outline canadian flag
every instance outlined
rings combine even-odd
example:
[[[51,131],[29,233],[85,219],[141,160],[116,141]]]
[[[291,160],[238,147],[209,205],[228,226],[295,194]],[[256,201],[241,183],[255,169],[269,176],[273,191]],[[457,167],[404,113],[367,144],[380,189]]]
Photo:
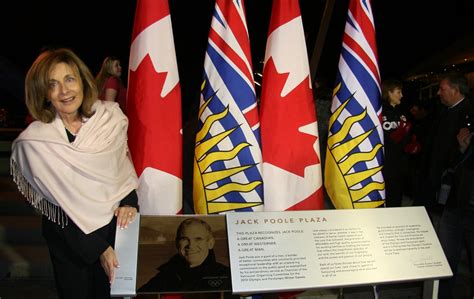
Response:
[[[274,0],[264,62],[260,114],[263,163],[264,196],[265,202],[264,207],[265,211],[306,210],[324,209],[323,195],[321,166],[317,125],[317,119],[313,97],[305,39],[298,1],[292,0]]]
[[[141,215],[174,215],[182,212],[182,139],[181,96],[177,64],[168,1],[138,0],[137,2],[130,53],[127,107],[127,115],[129,119],[128,143],[133,161],[139,180],[138,195]]]

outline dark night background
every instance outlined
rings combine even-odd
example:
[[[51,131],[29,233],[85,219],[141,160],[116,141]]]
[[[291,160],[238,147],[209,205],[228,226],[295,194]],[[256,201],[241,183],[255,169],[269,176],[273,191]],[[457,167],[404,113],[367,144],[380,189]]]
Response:
[[[92,0],[72,1],[46,0],[2,0],[0,11],[0,226],[1,230],[0,243],[0,298],[56,298],[52,271],[47,249],[40,232],[40,218],[24,201],[16,186],[11,180],[9,163],[11,143],[25,125],[26,108],[23,100],[24,77],[28,69],[44,46],[62,46],[71,48],[83,59],[95,76],[105,56],[120,56],[123,68],[122,80],[127,81],[128,63],[136,0]],[[407,74],[430,74],[446,67],[446,56],[461,53],[461,59],[468,58],[467,64],[471,75],[471,89],[474,85],[474,0],[372,0],[380,68],[382,79],[397,77],[404,80],[403,95],[408,99],[416,97],[410,92],[420,87],[408,79]],[[214,0],[169,0],[182,93],[183,120],[191,120],[198,115],[191,110],[198,104],[204,57],[212,13],[214,9]],[[349,0],[330,0],[335,2],[315,79],[327,83],[326,94],[334,85]],[[272,0],[245,0],[254,71],[261,71],[272,4]],[[308,56],[312,56],[325,6],[327,0],[299,0],[303,23],[307,38]],[[188,214],[191,210],[192,150],[195,141],[192,128],[183,126],[183,163],[184,209]],[[413,299],[420,293],[411,285],[388,284],[380,288],[400,288],[399,296],[382,293],[391,298],[407,297],[413,292]],[[466,294],[458,298],[468,298],[469,280],[467,256],[461,272],[465,275],[456,291]],[[367,293],[358,286],[351,297],[351,290],[344,291],[350,298],[373,297],[373,286],[367,286]],[[436,76],[421,82],[425,86],[431,84],[435,96],[437,87]],[[12,268],[22,276],[17,280]],[[343,295],[340,287],[335,294]],[[3,117],[7,111],[7,122]]]
[[[8,7],[0,10],[0,23],[2,43],[0,49],[0,108],[22,109],[23,76],[43,46],[63,46],[71,48],[84,60],[94,74],[98,73],[102,60],[109,55],[115,55],[121,58],[124,71],[122,77],[126,82],[129,51],[136,1],[90,1],[68,2],[53,0],[49,1],[9,1]],[[474,35],[474,0],[452,0],[441,3],[424,0],[372,0],[372,6],[378,43],[379,63],[382,77],[402,77],[426,58],[435,54],[466,34]],[[199,99],[199,85],[211,16],[214,8],[214,1],[208,0],[189,1],[181,0],[169,0],[183,99],[183,112]],[[336,0],[316,75],[332,86],[335,77],[349,0]],[[268,0],[247,0],[245,4],[252,51],[254,70],[259,71],[262,65],[272,2]],[[322,0],[299,0],[304,27],[307,37],[308,56],[312,55],[326,1]]]

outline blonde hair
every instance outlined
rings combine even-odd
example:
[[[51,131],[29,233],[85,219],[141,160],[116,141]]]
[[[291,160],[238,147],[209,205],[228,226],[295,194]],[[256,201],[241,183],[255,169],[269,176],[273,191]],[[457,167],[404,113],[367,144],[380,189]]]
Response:
[[[115,61],[120,61],[119,58],[112,56],[108,57],[106,57],[103,62],[100,70],[95,79],[96,83],[99,93],[101,93],[104,87],[105,83],[109,77],[114,76],[113,73],[113,65]]]
[[[84,97],[83,101],[79,109],[79,113],[85,117],[89,117],[93,115],[92,107],[98,96],[98,94],[94,79],[90,71],[83,61],[70,49],[61,48],[54,50],[48,50],[41,53],[32,64],[26,76],[25,83],[25,91],[26,105],[32,117],[42,122],[49,123],[53,121],[56,115],[56,111],[53,105],[50,104],[47,98],[49,86],[49,76],[52,69],[59,63],[64,63],[70,66],[78,74],[81,79]]]

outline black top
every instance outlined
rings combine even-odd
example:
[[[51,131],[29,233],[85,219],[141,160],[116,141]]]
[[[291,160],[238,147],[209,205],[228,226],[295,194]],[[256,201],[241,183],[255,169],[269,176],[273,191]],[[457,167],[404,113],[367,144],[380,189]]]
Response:
[[[464,122],[465,116],[471,109],[470,99],[465,99],[453,108],[444,108],[436,120],[431,136],[431,157],[428,165],[429,169],[428,174],[428,178],[435,190],[439,189],[441,177],[444,170],[455,165],[461,155],[459,148],[458,142],[456,137],[460,129],[465,126]]]
[[[472,109],[471,99],[466,98],[455,106],[451,108],[442,107],[441,111],[434,117],[430,131],[426,140],[426,150],[423,151],[422,164],[422,174],[425,180],[422,180],[423,204],[436,208],[436,193],[440,188],[442,175],[445,170],[456,165],[462,155],[460,151],[456,136],[461,128],[466,127],[465,122],[465,115],[469,114]]]
[[[409,142],[409,136],[408,132],[401,140],[394,140],[391,135],[400,128],[400,122],[407,122],[406,117],[399,111],[398,106],[394,107],[384,102],[383,107],[383,111],[382,124],[384,132],[384,169],[383,167],[384,178],[396,179],[400,179],[403,173],[401,172],[407,163],[407,156],[404,152],[403,148]]]

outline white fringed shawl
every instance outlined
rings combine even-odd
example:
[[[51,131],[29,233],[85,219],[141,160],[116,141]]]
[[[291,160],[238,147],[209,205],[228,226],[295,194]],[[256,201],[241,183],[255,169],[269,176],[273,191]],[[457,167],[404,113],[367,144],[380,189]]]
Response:
[[[63,211],[83,232],[87,234],[109,223],[113,216],[114,209],[118,207],[120,200],[133,190],[137,188],[138,182],[136,174],[127,152],[127,135],[128,120],[120,109],[117,103],[98,101],[92,106],[96,113],[83,124],[74,141],[70,144],[63,124],[58,115],[52,123],[34,122],[28,126],[12,144],[11,171],[13,178],[19,189],[31,204],[54,222],[64,225],[65,219]]]

